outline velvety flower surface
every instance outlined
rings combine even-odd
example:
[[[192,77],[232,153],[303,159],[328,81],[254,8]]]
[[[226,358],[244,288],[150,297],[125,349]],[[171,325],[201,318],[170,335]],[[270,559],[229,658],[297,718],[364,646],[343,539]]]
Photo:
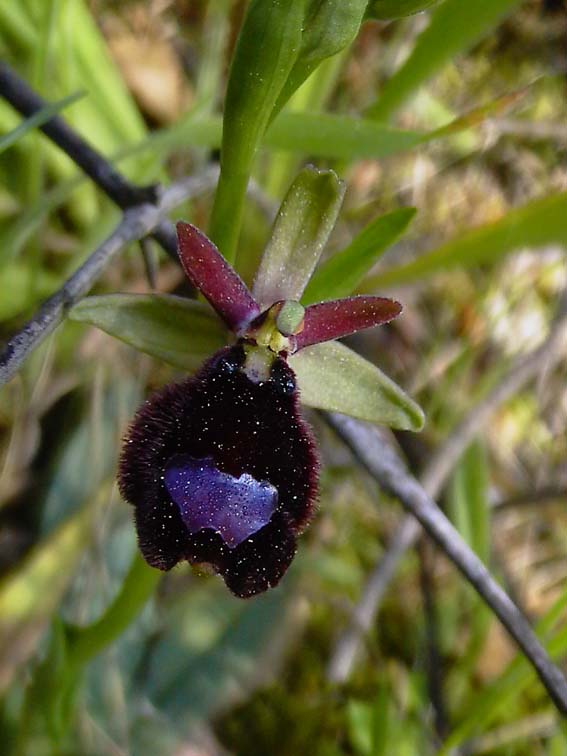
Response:
[[[208,239],[190,224],[178,224],[180,260],[190,280],[204,295],[237,338],[236,345],[223,348],[210,358],[192,378],[167,386],[148,399],[139,410],[125,439],[120,462],[119,483],[122,496],[134,506],[139,546],[148,564],[166,571],[182,560],[211,567],[237,597],[250,597],[276,585],[294,558],[297,538],[312,518],[317,494],[319,463],[312,431],[301,415],[295,374],[286,360],[289,354],[308,346],[390,320],[402,310],[398,303],[379,297],[357,297],[303,307],[296,301],[281,299],[262,311],[249,290]]]
[[[317,487],[318,461],[312,432],[300,414],[293,372],[282,358],[275,358],[267,381],[254,383],[241,370],[245,355],[243,346],[227,347],[210,359],[198,374],[181,383],[168,385],[141,406],[124,444],[120,467],[120,485],[123,496],[134,505],[140,549],[150,565],[167,571],[181,560],[212,565],[235,595],[245,597],[264,591],[278,582],[295,554],[297,536],[311,519]],[[193,497],[179,496],[179,481],[172,472],[192,480]],[[205,488],[205,511],[198,511],[203,500],[196,492],[197,487]],[[229,523],[223,526],[214,512],[229,513]],[[201,462],[200,480],[195,481],[195,471]],[[243,513],[245,498],[252,513]],[[266,523],[257,514],[263,507]],[[191,514],[189,497],[194,499],[194,508]]]

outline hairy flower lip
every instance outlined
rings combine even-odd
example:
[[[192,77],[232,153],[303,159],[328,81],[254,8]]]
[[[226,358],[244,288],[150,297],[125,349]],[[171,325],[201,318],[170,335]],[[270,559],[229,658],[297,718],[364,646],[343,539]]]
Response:
[[[249,597],[277,584],[294,558],[297,537],[312,518],[316,501],[319,463],[312,431],[301,416],[293,371],[281,357],[275,356],[269,382],[253,384],[241,370],[245,360],[243,346],[238,344],[222,349],[205,362],[198,374],[179,384],[169,384],[144,403],[136,415],[124,443],[120,466],[119,482],[122,496],[134,506],[140,550],[150,565],[166,571],[184,559],[193,564],[207,563],[223,577],[230,590],[237,596]],[[211,528],[190,534],[164,483],[164,472],[170,459],[178,453],[188,453],[197,458],[211,455],[218,469],[235,477],[248,473],[258,481],[266,480],[278,490],[278,504],[268,523],[232,549]]]

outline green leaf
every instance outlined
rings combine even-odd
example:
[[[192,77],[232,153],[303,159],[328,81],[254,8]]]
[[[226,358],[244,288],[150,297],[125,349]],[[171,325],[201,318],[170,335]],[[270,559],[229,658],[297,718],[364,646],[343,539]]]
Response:
[[[271,125],[266,134],[264,141],[267,147],[295,151],[315,157],[325,157],[343,160],[353,160],[383,157],[411,149],[429,140],[429,134],[424,132],[396,130],[381,124],[374,123],[372,120],[327,114],[303,113],[284,113]]]
[[[387,80],[378,99],[368,110],[366,115],[377,120],[386,121],[415,93],[418,88],[458,55],[466,51],[487,34],[523,0],[446,0],[431,13],[430,23],[418,38],[411,53],[399,70]]]
[[[309,406],[329,411],[342,413],[363,420],[404,430],[420,431],[424,424],[424,415],[419,406],[396,384],[375,366],[339,342],[334,341],[310,346],[289,358],[289,363],[297,375],[301,401]]]
[[[197,301],[164,294],[113,294],[101,296],[88,297],[72,308],[69,313],[70,319],[91,324],[137,349],[160,359],[176,367],[191,371],[197,369],[204,360],[226,343],[226,330],[207,305]]]
[[[476,228],[424,254],[414,261],[381,273],[367,280],[362,287],[364,291],[373,291],[376,286],[391,286],[417,280],[442,270],[458,267],[467,268],[483,263],[493,263],[509,252],[524,247],[538,248],[555,243],[567,244],[567,192],[561,192],[533,201],[521,207],[510,211],[498,221]]]
[[[212,212],[209,236],[229,262],[234,261],[240,229],[247,185],[256,151],[271,117],[277,100],[299,53],[304,22],[306,0],[251,0],[241,28],[231,66],[224,109],[223,136],[221,151],[221,170]]]
[[[335,254],[321,266],[316,271],[308,286],[302,299],[305,304],[321,301],[325,299],[335,299],[345,297],[353,292],[384,251],[402,235],[416,213],[416,208],[402,208],[377,218],[361,231],[346,248]]]
[[[65,98],[46,106],[36,113],[23,121],[19,126],[8,133],[0,137],[0,153],[1,153],[16,142],[32,129],[40,127],[55,115],[79,99],[84,96],[85,92],[77,92]]]
[[[469,118],[467,113],[464,120],[460,117],[439,129],[428,131],[416,131],[396,129],[369,119],[325,113],[291,112],[282,112],[266,131],[261,145],[269,150],[295,152],[311,156],[351,161],[368,158],[382,158],[403,152],[463,130],[467,130],[481,121],[477,109],[472,111],[474,119]],[[183,123],[157,132],[142,143],[131,149],[131,153],[136,153],[148,150],[165,155],[190,141],[193,146],[213,149],[219,147],[221,142],[222,126],[220,118],[213,116],[204,117],[197,114]],[[494,115],[492,109],[487,115]]]
[[[429,8],[441,0],[371,0],[366,13],[367,17],[383,20],[395,19],[416,14]]]
[[[301,171],[288,191],[275,220],[270,239],[263,254],[252,292],[261,307],[282,299],[299,300],[310,278],[335,224],[343,199],[345,187],[333,171],[318,170],[312,167],[307,167]]]
[[[370,120],[326,113],[282,112],[269,127],[262,141],[262,146],[270,150],[295,152],[312,156],[349,160],[385,157],[411,149],[438,137],[437,132],[413,131],[396,129]],[[181,126],[177,125],[157,132],[138,146],[133,148],[133,153],[151,150],[165,155],[190,141],[193,146],[215,149],[221,145],[222,125],[220,117],[196,115]]]
[[[352,43],[358,33],[366,10],[367,0],[322,0],[310,0],[303,29],[300,53],[274,108],[274,113],[278,112],[300,86],[323,60],[338,53]]]

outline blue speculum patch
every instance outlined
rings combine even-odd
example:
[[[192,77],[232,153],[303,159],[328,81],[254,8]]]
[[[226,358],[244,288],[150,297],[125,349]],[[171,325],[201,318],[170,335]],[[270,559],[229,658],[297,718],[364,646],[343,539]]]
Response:
[[[197,459],[187,454],[180,454],[171,458],[167,464],[164,474],[165,485],[172,499],[178,507],[183,521],[191,534],[206,529],[211,529],[218,533],[229,548],[234,548],[268,524],[278,504],[277,488],[265,481],[258,481],[246,472],[238,478],[218,470],[212,457]]]

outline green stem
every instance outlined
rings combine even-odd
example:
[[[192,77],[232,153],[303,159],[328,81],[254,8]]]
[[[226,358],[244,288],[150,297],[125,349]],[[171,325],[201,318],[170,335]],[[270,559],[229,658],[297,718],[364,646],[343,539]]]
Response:
[[[250,174],[248,169],[244,172],[233,173],[221,168],[210,221],[210,237],[230,264],[234,264],[240,232],[246,197],[246,191]]]
[[[136,617],[153,594],[163,573],[148,566],[137,551],[119,592],[113,601],[100,618],[90,625],[75,631],[69,642],[68,657],[70,665],[77,668],[85,665],[119,637]]]

